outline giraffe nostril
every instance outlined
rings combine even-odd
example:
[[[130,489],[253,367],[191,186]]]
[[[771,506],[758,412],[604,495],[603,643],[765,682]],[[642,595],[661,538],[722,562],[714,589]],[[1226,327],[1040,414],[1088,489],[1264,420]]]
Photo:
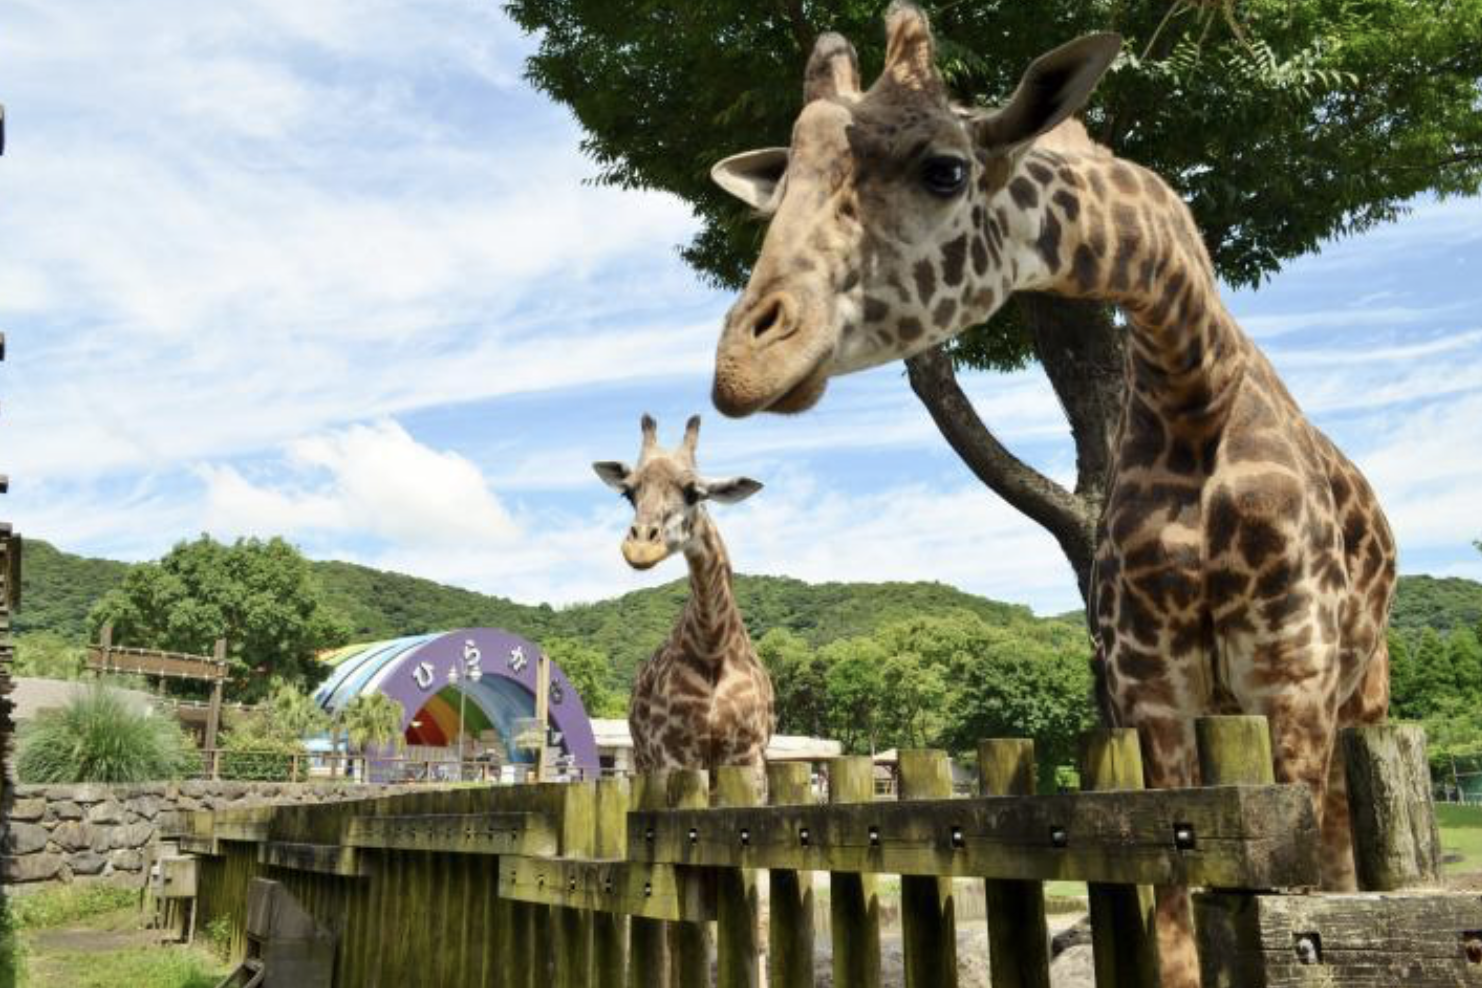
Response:
[[[761,310],[753,322],[753,336],[758,339],[777,328],[783,317],[783,307],[780,300],[773,299]]]
[[[630,528],[628,535],[629,539],[637,540],[639,537],[639,532],[638,527],[635,525]]]
[[[648,527],[647,536],[648,541],[657,541],[659,537],[660,531],[658,525],[654,525]]]

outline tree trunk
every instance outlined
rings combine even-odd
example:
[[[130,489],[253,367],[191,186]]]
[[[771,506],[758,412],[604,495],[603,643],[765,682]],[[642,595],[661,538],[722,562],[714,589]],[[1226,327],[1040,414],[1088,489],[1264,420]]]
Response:
[[[1106,306],[1034,293],[1017,295],[1021,313],[1032,332],[1035,351],[1068,418],[1077,454],[1077,478],[1074,491],[1069,491],[1013,455],[981,420],[957,381],[951,360],[941,348],[933,348],[907,361],[910,384],[953,449],[984,484],[1055,537],[1074,572],[1083,601],[1087,598],[1098,523],[1103,508],[1115,436],[1125,395],[1125,341]]]

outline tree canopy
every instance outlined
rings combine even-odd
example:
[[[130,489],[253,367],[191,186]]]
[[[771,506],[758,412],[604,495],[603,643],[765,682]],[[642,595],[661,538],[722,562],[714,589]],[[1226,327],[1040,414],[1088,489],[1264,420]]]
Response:
[[[1482,74],[1482,0],[1245,0],[1231,7],[1233,20],[1218,15],[1219,5],[1183,0],[1150,2],[985,0],[978,3],[928,3],[945,78],[965,102],[996,103],[1006,98],[1031,58],[1083,32],[1115,30],[1125,37],[1124,55],[1103,82],[1084,116],[1094,137],[1166,178],[1191,205],[1223,279],[1251,285],[1324,240],[1394,218],[1420,192],[1475,193],[1482,175],[1482,124],[1476,83]],[[707,179],[710,164],[738,150],[786,144],[800,104],[804,62],[818,33],[839,30],[857,46],[865,79],[877,73],[884,53],[880,0],[797,0],[769,5],[727,0],[702,4],[660,0],[510,0],[505,9],[539,44],[526,66],[531,83],[575,112],[600,182],[672,192],[693,205],[704,225],[682,254],[717,285],[741,285],[758,251],[763,226]],[[957,358],[977,367],[1017,366],[1030,358],[1029,340],[1009,308],[990,327],[964,337]]]
[[[195,541],[179,543],[157,563],[141,564],[129,570],[120,585],[100,599],[88,616],[93,635],[105,624],[112,624],[114,643],[209,655],[217,638],[226,637],[232,670],[231,693],[237,699],[254,700],[264,697],[274,676],[300,686],[311,686],[327,671],[314,661],[315,651],[344,642],[347,629],[322,606],[319,590],[305,558],[291,545],[278,537],[270,540],[242,539],[228,546],[204,535]]]

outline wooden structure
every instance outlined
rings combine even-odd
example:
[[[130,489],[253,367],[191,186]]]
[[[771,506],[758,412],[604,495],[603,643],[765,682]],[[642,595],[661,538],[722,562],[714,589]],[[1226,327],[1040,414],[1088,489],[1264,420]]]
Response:
[[[321,806],[277,806],[194,814],[181,849],[199,855],[202,923],[226,916],[243,951],[247,885],[258,876],[278,881],[337,939],[336,986],[490,985],[511,988],[588,985],[693,988],[710,984],[709,945],[714,942],[718,988],[758,985],[765,952],[771,986],[813,984],[812,872],[829,871],[834,983],[871,988],[880,980],[878,875],[901,875],[903,949],[908,986],[956,986],[957,918],[952,877],[985,880],[993,988],[1045,988],[1050,982],[1042,882],[1064,878],[1089,882],[1098,988],[1147,988],[1157,981],[1150,884],[1194,885],[1205,986],[1217,988],[1335,985],[1482,986],[1482,899],[1434,891],[1438,857],[1420,740],[1414,727],[1367,728],[1345,736],[1355,800],[1369,800],[1376,812],[1355,814],[1362,873],[1376,888],[1354,895],[1310,894],[1318,876],[1319,835],[1308,789],[1273,783],[1263,720],[1208,718],[1197,731],[1211,787],[1143,792],[1135,732],[1095,732],[1083,745],[1081,794],[1034,795],[1032,744],[994,739],[980,744],[978,797],[951,798],[946,754],[927,750],[901,754],[899,801],[875,801],[868,758],[833,759],[827,802],[815,802],[802,765],[769,765],[766,801],[746,770],[722,768],[711,786],[702,772],[678,771],[626,779],[427,792]],[[758,928],[757,871],[770,869],[771,919],[765,944]]]
[[[110,674],[138,675],[164,679],[168,678],[211,683],[211,689],[203,748],[215,750],[220,724],[224,684],[230,672],[226,657],[226,640],[222,638],[216,641],[213,655],[208,657],[167,651],[118,646],[112,644],[112,625],[105,625],[101,630],[99,644],[88,647],[87,667],[99,675]]]

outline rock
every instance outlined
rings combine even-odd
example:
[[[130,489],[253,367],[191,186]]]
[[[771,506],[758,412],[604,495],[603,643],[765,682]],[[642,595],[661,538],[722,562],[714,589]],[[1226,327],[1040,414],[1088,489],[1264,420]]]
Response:
[[[146,822],[140,822],[120,826],[112,828],[109,833],[110,845],[114,849],[125,848],[137,848],[148,844],[155,834],[155,828],[153,824]]]
[[[22,883],[53,879],[62,871],[63,858],[60,854],[43,853],[27,855],[22,857],[4,857],[0,870],[6,883]]]
[[[46,808],[46,802],[44,798],[37,797],[35,798],[18,798],[14,801],[10,813],[10,819],[14,821],[39,821],[45,816]]]
[[[1072,947],[1092,944],[1090,920],[1088,916],[1084,916],[1075,923],[1055,934],[1051,939],[1051,957],[1055,958]]]
[[[139,850],[114,850],[111,855],[111,861],[114,868],[121,871],[134,872],[142,870],[144,862],[144,856]]]
[[[1092,946],[1088,943],[1070,946],[1052,962],[1050,970],[1051,980],[1051,988],[1094,988],[1094,960]]]
[[[58,825],[51,834],[51,839],[65,850],[76,851],[91,849],[100,835],[96,828],[89,824],[75,821],[69,821]]]
[[[59,820],[77,820],[82,818],[83,810],[77,803],[70,800],[61,800],[50,803],[50,817]]]
[[[108,858],[90,850],[71,855],[67,862],[74,875],[91,875],[101,873],[108,863]]]
[[[104,802],[110,798],[111,794],[109,787],[98,784],[83,784],[73,788],[71,799],[78,803],[86,805]]]
[[[4,853],[14,855],[24,855],[43,850],[51,835],[46,828],[37,824],[25,823],[12,823],[6,829],[3,844]]]
[[[122,822],[122,807],[116,802],[109,800],[92,806],[88,811],[87,818],[89,822],[101,824],[116,824]]]
[[[161,811],[161,802],[158,797],[151,795],[140,795],[127,800],[126,807],[141,818],[153,820]]]

